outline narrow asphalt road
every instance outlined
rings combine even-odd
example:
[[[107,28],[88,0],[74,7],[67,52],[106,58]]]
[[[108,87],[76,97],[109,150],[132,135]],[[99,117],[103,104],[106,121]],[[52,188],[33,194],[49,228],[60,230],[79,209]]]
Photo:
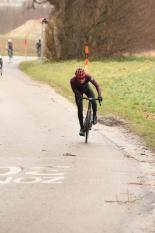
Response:
[[[123,233],[134,217],[134,213],[146,191],[143,187],[130,185],[138,182],[143,173],[137,161],[127,158],[118,147],[102,134],[102,125],[96,125],[91,132],[88,145],[84,143],[84,138],[78,135],[79,128],[77,118],[77,114],[75,106],[59,95],[49,86],[33,80],[19,70],[18,65],[23,58],[15,57],[12,63],[8,63],[6,58],[4,62],[4,74],[0,81],[0,208],[0,233]]]

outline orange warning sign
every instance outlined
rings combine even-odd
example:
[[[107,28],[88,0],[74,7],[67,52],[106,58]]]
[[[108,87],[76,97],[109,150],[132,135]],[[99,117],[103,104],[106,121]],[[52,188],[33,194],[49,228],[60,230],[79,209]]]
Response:
[[[89,49],[88,46],[85,46],[85,54],[88,54],[89,53]]]

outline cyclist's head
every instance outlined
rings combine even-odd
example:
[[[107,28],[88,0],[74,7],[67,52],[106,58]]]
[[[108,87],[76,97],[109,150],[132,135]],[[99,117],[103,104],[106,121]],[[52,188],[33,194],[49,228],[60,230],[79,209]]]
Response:
[[[84,82],[85,78],[85,74],[86,75],[84,70],[85,69],[79,68],[77,69],[76,69],[75,73],[76,79],[80,82]]]
[[[8,42],[12,42],[12,40],[10,39],[8,39]]]

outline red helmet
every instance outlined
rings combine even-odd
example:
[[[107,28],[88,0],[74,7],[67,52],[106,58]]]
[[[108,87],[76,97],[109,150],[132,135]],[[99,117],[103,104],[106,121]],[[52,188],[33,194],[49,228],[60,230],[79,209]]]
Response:
[[[80,78],[84,78],[85,77],[85,73],[84,69],[80,68],[78,68],[75,72],[76,77],[80,79]]]

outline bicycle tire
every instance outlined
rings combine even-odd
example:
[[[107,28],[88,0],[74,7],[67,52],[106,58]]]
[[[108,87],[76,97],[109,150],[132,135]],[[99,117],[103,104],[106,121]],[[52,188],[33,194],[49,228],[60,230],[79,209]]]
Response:
[[[92,110],[92,100],[97,100],[99,101],[99,98],[92,98],[84,97],[81,99],[84,99],[89,101],[88,108],[86,116],[84,123],[85,135],[85,143],[86,143],[88,142],[89,130],[91,130],[93,123],[93,117],[91,112]],[[101,107],[101,103],[99,102],[100,104]]]
[[[90,128],[91,120],[91,108],[89,108],[87,112],[85,123],[85,143],[89,142],[88,141],[89,132]]]

